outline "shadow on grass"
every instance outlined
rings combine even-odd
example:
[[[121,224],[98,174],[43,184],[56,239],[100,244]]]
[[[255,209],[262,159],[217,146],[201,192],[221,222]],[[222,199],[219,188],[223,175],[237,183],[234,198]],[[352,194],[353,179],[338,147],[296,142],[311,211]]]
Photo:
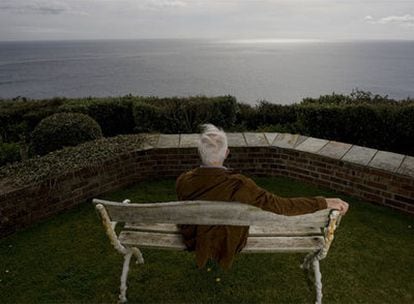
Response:
[[[91,203],[85,203],[75,209],[15,234],[0,241],[0,294],[2,303],[104,303],[116,303],[123,258],[111,247]],[[196,269],[193,255],[186,252],[173,252],[154,250],[143,250],[146,263],[142,265],[131,264],[128,293],[129,302],[158,303],[312,303],[315,293],[309,289],[305,276],[300,267],[304,254],[263,254],[239,255],[230,271],[224,272],[213,264],[211,272]],[[327,258],[321,262],[324,288],[324,302],[329,303],[414,303],[414,219],[386,208],[361,202],[350,197],[339,195],[351,203],[350,211],[343,220]],[[106,195],[105,199],[122,200],[129,197],[134,203],[176,200],[173,179],[141,183],[129,188]],[[330,197],[338,195],[333,192],[321,189],[284,178],[257,178],[258,185],[283,196],[305,196],[324,195]]]

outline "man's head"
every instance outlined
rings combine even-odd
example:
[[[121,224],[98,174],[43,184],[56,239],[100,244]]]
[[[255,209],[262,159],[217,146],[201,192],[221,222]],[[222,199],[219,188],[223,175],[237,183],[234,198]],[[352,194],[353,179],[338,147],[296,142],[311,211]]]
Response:
[[[202,127],[202,132],[200,135],[200,139],[198,144],[198,148],[199,154],[204,165],[211,166],[219,166],[223,165],[223,163],[229,152],[228,150],[227,137],[223,130],[218,129],[217,127],[211,124],[203,124]]]

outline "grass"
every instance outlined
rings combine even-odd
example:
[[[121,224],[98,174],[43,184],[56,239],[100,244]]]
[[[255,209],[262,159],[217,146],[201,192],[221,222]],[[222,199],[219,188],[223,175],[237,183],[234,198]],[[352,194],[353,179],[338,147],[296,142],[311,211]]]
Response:
[[[6,238],[0,240],[0,298],[2,303],[116,303],[123,258],[111,247],[91,204],[84,204],[79,207]],[[304,254],[263,254],[239,255],[230,271],[224,272],[212,264],[212,271],[197,270],[192,253],[151,250],[142,250],[146,261],[144,265],[131,264],[128,293],[129,302],[155,303],[311,303],[314,299],[314,291],[308,287],[304,274],[299,267]],[[324,298],[325,303],[414,303],[414,219],[385,208],[368,204],[346,196],[340,196],[351,203],[350,211],[343,220],[327,258],[321,262]],[[141,183],[105,196],[108,199],[120,200],[128,198],[135,202],[174,200],[175,196],[173,179]],[[262,186],[283,196],[316,195],[337,196],[337,194],[283,178],[261,178],[255,180]]]

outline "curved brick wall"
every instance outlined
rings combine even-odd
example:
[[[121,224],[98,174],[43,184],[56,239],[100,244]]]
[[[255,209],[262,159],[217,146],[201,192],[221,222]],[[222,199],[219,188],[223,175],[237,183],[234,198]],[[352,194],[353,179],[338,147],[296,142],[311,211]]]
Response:
[[[374,203],[387,206],[414,215],[414,157],[331,141],[297,135],[272,133],[227,133],[231,153],[225,165],[240,170],[246,174],[260,176],[286,176],[355,196]],[[144,148],[107,161],[103,165],[87,167],[60,177],[52,182],[49,180],[12,191],[0,190],[0,236],[6,235],[40,220],[70,208],[86,200],[142,180],[154,178],[176,177],[181,173],[200,164],[196,148],[197,134],[167,135],[151,135],[149,144]]]

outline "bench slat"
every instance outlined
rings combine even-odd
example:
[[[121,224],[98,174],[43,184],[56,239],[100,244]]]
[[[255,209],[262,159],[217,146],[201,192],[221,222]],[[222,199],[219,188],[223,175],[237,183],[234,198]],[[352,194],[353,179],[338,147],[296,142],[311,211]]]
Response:
[[[94,199],[94,203],[103,203],[112,221],[121,222],[160,223],[188,224],[203,225],[228,225],[245,226],[271,224],[275,226],[287,228],[302,227],[325,227],[328,221],[330,209],[321,210],[314,213],[296,216],[285,216],[272,213],[250,205],[236,202],[194,201],[142,204],[125,204]]]
[[[321,248],[324,241],[322,236],[294,237],[290,237],[249,237],[246,246],[243,250],[242,253],[287,252],[306,252],[315,251]],[[141,248],[152,248],[172,250],[185,250],[185,245],[184,245],[180,234],[173,234],[133,231],[122,231],[119,237],[121,244],[128,246],[135,246]]]
[[[320,227],[297,227],[289,229],[282,227],[278,226],[274,227],[270,225],[265,226],[253,225],[249,229],[249,236],[302,236],[321,235],[322,233]],[[176,224],[149,224],[127,223],[123,229],[151,232],[155,232],[171,234],[176,234],[180,232]]]

